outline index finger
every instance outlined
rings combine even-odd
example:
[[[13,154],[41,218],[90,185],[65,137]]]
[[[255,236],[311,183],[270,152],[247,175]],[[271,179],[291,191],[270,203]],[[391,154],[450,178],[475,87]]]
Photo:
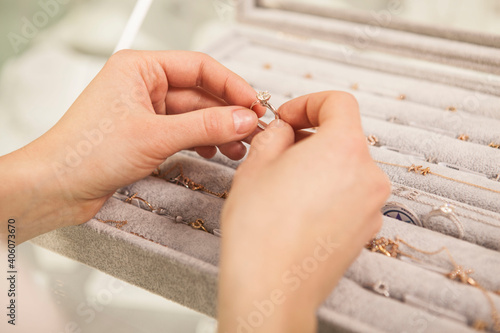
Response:
[[[338,130],[356,132],[362,132],[361,122],[358,104],[355,98],[349,93],[338,91],[327,91],[307,95],[296,98],[282,105],[278,110],[280,117],[289,124],[296,130],[314,127],[319,127],[318,132],[326,127],[338,131]]]
[[[245,80],[208,55],[199,52],[181,51],[163,51],[152,53],[165,72],[169,85],[180,88],[184,88],[201,87],[217,97],[225,101],[230,105],[237,105],[249,108],[256,99],[256,92]],[[266,111],[262,106],[257,106],[253,108],[259,117],[263,116]]]

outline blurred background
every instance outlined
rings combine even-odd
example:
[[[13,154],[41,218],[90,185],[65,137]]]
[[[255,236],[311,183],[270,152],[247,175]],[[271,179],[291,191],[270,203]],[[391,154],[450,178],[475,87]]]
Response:
[[[0,5],[0,101],[0,155],[7,153],[35,139],[52,126],[62,115],[99,70],[113,51],[118,42],[136,2],[135,0],[1,0]],[[132,47],[136,49],[163,50],[173,49],[200,50],[233,23],[236,0],[154,0]]]
[[[136,0],[0,0],[0,155],[6,154],[34,140],[54,125],[103,65],[117,44],[135,4]],[[61,322],[75,321],[81,332],[183,332],[208,333],[217,331],[214,320],[138,288],[124,283],[91,268],[25,242],[18,249],[18,255],[24,266],[22,273],[39,290],[44,291],[46,304],[54,307],[54,314],[61,317]],[[155,0],[132,46],[136,49],[165,50],[172,49],[201,50],[235,25],[236,4],[241,0]],[[500,19],[491,19],[491,13],[500,14],[500,2],[496,0],[485,0],[479,6],[477,1],[464,0],[413,1],[403,1],[402,17],[427,22],[435,22],[499,33]],[[332,0],[308,0],[307,3],[375,11],[386,8],[389,0],[364,1]],[[66,332],[67,328],[56,326],[52,332]],[[271,3],[279,0],[262,0],[262,3]],[[109,287],[117,284],[121,285],[118,289]],[[96,301],[99,305],[89,310]]]

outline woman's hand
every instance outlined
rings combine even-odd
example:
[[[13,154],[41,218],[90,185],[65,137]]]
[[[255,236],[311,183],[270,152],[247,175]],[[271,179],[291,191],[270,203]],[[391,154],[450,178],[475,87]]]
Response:
[[[371,159],[361,127],[357,103],[351,95],[340,92],[325,92],[301,97],[284,104],[279,110],[283,121],[275,121],[263,132],[254,137],[249,155],[236,172],[231,191],[222,214],[222,248],[219,293],[219,332],[313,332],[315,325],[315,311],[359,253],[364,244],[378,231],[382,222],[380,209],[391,191],[387,178]],[[295,144],[294,130],[319,126],[317,132]]]
[[[255,99],[255,91],[241,78],[208,56],[200,53],[178,51],[156,52],[122,51],[111,57],[102,70],[83,92],[63,117],[50,131],[29,145],[15,152],[0,158],[0,170],[7,181],[0,184],[0,196],[11,198],[0,203],[1,227],[11,217],[16,217],[18,228],[18,243],[40,234],[66,225],[83,223],[93,217],[107,199],[117,189],[147,176],[169,156],[183,149],[194,148],[203,156],[210,157],[216,152],[216,145],[224,155],[234,159],[241,159],[247,150],[240,141],[249,136],[256,129],[258,118],[266,111],[261,107],[255,107],[256,113],[247,109]]]

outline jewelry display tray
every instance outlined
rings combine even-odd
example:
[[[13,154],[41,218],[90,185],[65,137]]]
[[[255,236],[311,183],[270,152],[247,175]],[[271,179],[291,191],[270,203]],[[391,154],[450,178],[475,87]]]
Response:
[[[444,253],[430,256],[417,251],[410,252],[417,260],[396,259],[365,249],[347,271],[338,285],[318,310],[319,332],[472,332],[479,322],[486,331],[494,332],[494,310],[500,307],[500,273],[500,149],[494,147],[500,143],[500,52],[493,38],[478,38],[475,43],[457,40],[452,30],[448,31],[449,39],[381,27],[360,49],[352,46],[356,31],[366,28],[365,24],[258,6],[255,1],[241,1],[239,7],[241,24],[208,48],[207,52],[251,83],[258,90],[269,90],[272,95],[271,103],[277,106],[297,96],[324,90],[341,90],[350,92],[358,98],[365,135],[371,138],[370,153],[393,183],[393,193],[388,201],[411,211],[416,225],[384,216],[384,223],[378,237],[399,238],[419,249],[433,252],[445,246],[458,264],[474,271],[470,276],[488,292],[446,277],[455,268]],[[37,237],[32,242],[210,316],[216,316],[217,280],[220,238],[212,233],[219,228],[219,215],[225,199],[181,186],[156,177],[148,177],[120,190],[121,195],[132,199],[124,201],[119,196],[109,199],[95,218],[82,225],[63,228]],[[230,189],[233,174],[239,163],[230,160],[219,154],[209,161],[191,152],[185,151],[168,158],[160,169],[166,171],[180,164],[186,177],[219,194]],[[208,233],[179,222],[203,220]],[[429,214],[442,208],[451,205],[453,214]],[[163,207],[162,215],[152,212],[150,207]],[[385,295],[376,290],[381,283],[385,286]],[[179,174],[167,174],[166,178],[173,178]],[[143,200],[131,198],[135,194]]]

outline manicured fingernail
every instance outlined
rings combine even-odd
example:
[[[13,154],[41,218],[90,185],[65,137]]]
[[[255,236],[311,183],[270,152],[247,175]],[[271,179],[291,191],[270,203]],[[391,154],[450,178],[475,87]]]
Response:
[[[240,109],[233,112],[233,118],[236,134],[244,134],[250,131],[255,128],[257,121],[256,122],[257,117],[254,112],[247,109]]]

